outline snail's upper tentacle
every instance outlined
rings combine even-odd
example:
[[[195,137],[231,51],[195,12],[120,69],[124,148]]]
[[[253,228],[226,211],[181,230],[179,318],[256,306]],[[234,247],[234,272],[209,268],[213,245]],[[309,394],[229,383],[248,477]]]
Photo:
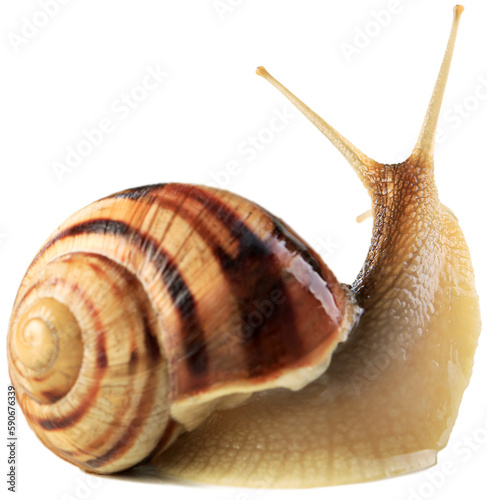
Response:
[[[461,15],[464,9],[463,6],[457,5],[454,9],[454,17],[450,35],[445,53],[431,98],[428,107],[419,136],[411,157],[413,161],[424,169],[429,168],[433,169],[433,160],[436,132],[438,122],[442,103],[452,59]]]

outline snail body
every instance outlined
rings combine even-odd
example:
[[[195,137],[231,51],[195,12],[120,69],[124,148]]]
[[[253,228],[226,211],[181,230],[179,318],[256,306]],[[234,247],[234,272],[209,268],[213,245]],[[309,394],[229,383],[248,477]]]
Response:
[[[418,142],[411,156],[401,164],[384,165],[369,159],[261,68],[256,71],[289,98],[331,141],[349,161],[371,196],[374,221],[372,241],[364,266],[352,286],[341,285],[320,257],[286,224],[256,204],[224,190],[181,184],[156,185],[127,190],[98,201],[69,218],[48,240],[30,266],[18,293],[10,326],[8,350],[11,377],[27,420],[43,442],[61,457],[91,472],[108,473],[126,469],[150,458],[164,473],[206,482],[246,486],[305,487],[376,479],[433,465],[438,451],[446,445],[470,376],[481,323],[469,250],[454,214],[440,202],[434,180],[433,163],[434,136],[462,7],[457,6],[450,40]]]

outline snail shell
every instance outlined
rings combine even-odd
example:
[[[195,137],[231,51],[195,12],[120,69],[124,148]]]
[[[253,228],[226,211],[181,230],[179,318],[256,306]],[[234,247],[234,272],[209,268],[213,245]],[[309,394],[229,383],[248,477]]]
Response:
[[[317,254],[282,222],[261,208],[231,193],[197,186],[170,184],[128,190],[98,201],[72,216],[50,237],[33,262],[23,282],[16,301],[9,344],[11,375],[22,407],[33,429],[45,444],[62,457],[86,469],[104,473],[125,469],[168,446],[182,430],[192,430],[214,410],[242,402],[250,393],[274,387],[298,390],[323,373],[329,363],[331,352],[346,338],[360,310]]]
[[[41,440],[59,456],[85,469],[101,473],[118,471],[150,458],[163,473],[205,482],[262,487],[307,487],[377,479],[434,465],[438,451],[446,445],[473,368],[473,358],[481,326],[478,300],[468,248],[455,215],[440,202],[434,180],[433,155],[435,133],[462,7],[456,6],[451,36],[419,138],[411,156],[400,164],[379,164],[362,153],[262,68],[256,70],[294,103],[345,156],[370,194],[374,221],[372,240],[365,264],[351,287],[341,285],[315,252],[284,223],[253,203],[225,191],[181,184],[156,185],[124,191],[96,202],[68,219],[48,240],[31,265],[20,288],[11,321],[8,343],[10,374],[26,418]]]

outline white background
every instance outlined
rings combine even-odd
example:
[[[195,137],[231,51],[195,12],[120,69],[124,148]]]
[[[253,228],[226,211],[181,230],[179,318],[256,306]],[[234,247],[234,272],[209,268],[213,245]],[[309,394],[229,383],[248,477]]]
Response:
[[[388,8],[388,0],[306,1],[221,0],[217,9],[213,0],[165,1],[67,0],[42,28],[20,41],[28,21],[44,22],[37,0],[20,0],[1,3],[0,154],[0,324],[5,337],[14,296],[26,268],[47,236],[71,213],[97,199],[121,189],[151,183],[173,181],[212,184],[212,176],[236,160],[241,172],[229,178],[225,187],[259,203],[284,219],[320,252],[342,282],[352,282],[366,256],[371,230],[371,219],[359,225],[354,218],[370,206],[367,194],[344,159],[303,117],[296,115],[272,138],[266,130],[277,110],[291,109],[277,91],[253,72],[261,64],[373,159],[390,163],[405,160],[415,142],[447,42],[454,3],[441,0],[398,0],[400,10],[347,60],[342,43],[353,44],[358,30],[373,30],[374,12]],[[316,499],[375,498],[423,498],[454,499],[470,491],[470,499],[486,498],[487,443],[477,442],[487,431],[485,384],[487,377],[487,340],[484,333],[477,352],[475,370],[448,448],[439,455],[440,468],[375,483],[301,491],[249,490],[104,478],[87,489],[88,476],[54,456],[34,436],[22,416],[18,415],[19,458],[17,498],[185,498],[242,500],[286,498]],[[436,174],[441,200],[456,212],[470,246],[484,318],[487,314],[485,210],[487,95],[487,4],[482,1],[466,0],[440,127],[444,140],[436,147]],[[86,131],[99,126],[102,119],[111,119],[113,130],[69,173],[56,177],[52,162],[64,163],[69,147],[77,148]],[[168,71],[161,84],[144,96],[137,88],[147,73],[147,66]],[[133,92],[141,102],[127,113],[119,108],[122,94]],[[248,151],[248,136],[259,136],[268,142],[255,156]],[[4,401],[8,383],[4,341],[0,344]],[[457,472],[445,478],[440,467],[451,460]],[[0,435],[6,435],[6,403],[3,424]],[[1,471],[7,470],[4,448]],[[2,496],[7,487],[2,471]]]

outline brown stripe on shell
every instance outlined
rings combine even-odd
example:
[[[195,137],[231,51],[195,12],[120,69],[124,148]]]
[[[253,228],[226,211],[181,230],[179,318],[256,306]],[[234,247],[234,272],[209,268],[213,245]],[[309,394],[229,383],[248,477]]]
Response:
[[[156,446],[152,452],[147,458],[149,459],[157,455],[161,452],[165,450],[178,435],[178,431],[181,429],[180,424],[171,418],[167,423],[164,432]]]
[[[37,259],[53,244],[66,238],[92,233],[103,234],[109,234],[124,238],[141,250],[158,270],[181,320],[185,351],[188,368],[193,375],[201,380],[208,374],[208,355],[203,332],[199,324],[197,313],[197,306],[193,296],[171,257],[147,234],[141,232],[122,221],[107,219],[92,219],[74,225],[63,230],[54,236],[39,252]]]
[[[141,427],[146,423],[145,415],[149,414],[154,404],[158,387],[154,384],[151,388],[152,382],[151,377],[148,376],[145,384],[141,391],[143,403],[137,406],[136,413],[127,425],[124,433],[108,450],[98,457],[80,463],[85,466],[96,469],[106,465],[111,462],[121,457],[134,443],[139,436]],[[106,443],[118,429],[118,426],[115,422],[107,431],[88,446],[92,446],[96,449],[98,444]],[[129,400],[133,405],[133,399]]]
[[[265,212],[274,225],[274,235],[279,241],[283,241],[287,249],[291,252],[299,254],[310,267],[316,273],[322,278],[332,293],[337,308],[341,315],[337,320],[337,323],[342,320],[343,312],[347,305],[347,299],[343,291],[342,287],[338,282],[332,271],[321,259],[311,246],[304,243],[299,236],[280,219],[271,213],[265,210]]]
[[[168,184],[151,184],[153,185],[140,186],[140,187],[124,190],[114,194],[106,198],[123,198],[133,200],[137,200],[141,198],[145,198],[153,194],[157,194]]]
[[[143,324],[144,332],[144,343],[151,361],[151,365],[157,363],[161,358],[160,347],[157,338],[157,334],[155,334],[150,323],[151,321],[154,322],[153,314],[148,305],[137,293],[133,297],[137,300],[137,304]],[[123,266],[118,266],[116,271],[121,273],[121,278],[124,283],[130,284],[134,283],[137,278]],[[114,264],[107,256],[82,252],[87,256],[92,256],[104,263],[108,267]],[[90,262],[89,265],[98,276],[102,277],[107,277],[106,271],[94,262]],[[121,296],[127,292],[126,288],[121,288],[114,282],[107,280],[111,284],[111,288],[115,295]],[[131,358],[129,364],[132,365],[136,363],[138,358],[135,348],[134,342],[131,348]]]
[[[131,445],[138,435],[133,429],[139,429],[143,422],[138,416],[132,420],[121,438],[116,442],[114,446],[100,456],[84,462],[85,465],[93,469],[99,468],[119,458]]]
[[[101,456],[85,461],[82,465],[95,469],[99,468],[115,460],[123,455],[133,444],[139,435],[138,431],[145,422],[144,415],[149,414],[154,404],[156,397],[157,386],[152,384],[152,378],[149,374],[145,383],[141,391],[143,403],[138,405],[136,413],[128,424],[126,430],[120,438],[105,452]],[[161,354],[156,332],[153,329],[153,314],[148,303],[141,296],[142,290],[135,290],[133,296],[136,301],[138,310],[143,321],[144,337],[144,344],[146,348],[146,352],[149,363],[144,368],[152,371],[161,360]],[[103,435],[99,436],[97,440],[87,445],[96,448],[99,443],[107,442],[116,431],[118,426],[114,423]],[[120,267],[125,282],[130,283],[136,278],[128,271],[124,267]],[[139,358],[133,349],[131,354],[130,365]]]
[[[42,396],[49,401],[50,404],[54,403],[60,399],[60,397],[56,392],[48,391],[42,391]]]
[[[245,324],[255,310],[255,304],[267,299],[272,292],[277,290],[283,293],[283,304],[277,304],[272,316],[262,324],[243,332],[242,345],[245,351],[247,373],[243,376],[261,377],[307,354],[294,319],[292,306],[293,302],[287,295],[287,286],[281,263],[273,253],[270,242],[261,241],[238,214],[222,200],[223,191],[215,194],[209,190],[191,185],[169,184],[158,190],[156,185],[152,187],[147,197],[137,195],[137,200],[146,203],[157,203],[161,208],[173,211],[190,225],[194,225],[194,232],[203,239],[217,260],[239,306],[240,324]],[[343,293],[331,272],[324,274],[323,269],[328,270],[293,232],[271,214],[255,205],[272,223],[269,239],[284,241],[289,252],[298,254],[310,267],[310,272],[314,272],[327,282],[331,277],[331,288],[343,296]],[[196,390],[203,387],[202,380],[194,378],[192,389]],[[234,242],[238,243],[237,254],[228,245]],[[326,329],[325,334],[331,335],[334,331],[333,327]],[[222,245],[222,234],[228,234],[225,239]],[[320,302],[316,300],[316,308],[320,307]],[[184,197],[183,204],[180,197]],[[194,208],[195,203],[199,209]]]
[[[318,276],[323,277],[321,265],[300,240],[291,236],[276,223],[277,219],[258,206],[243,200],[235,205],[231,194],[188,185],[171,184],[147,186],[122,192],[105,199],[110,199],[131,202],[135,205],[119,205],[135,212],[139,203],[149,206],[155,203],[162,209],[168,210],[176,217],[183,219],[204,242],[221,269],[232,296],[227,304],[235,303],[240,323],[233,327],[241,345],[241,352],[232,352],[232,358],[245,358],[245,370],[228,368],[228,372],[215,373],[213,369],[215,352],[208,353],[208,335],[216,335],[205,331],[196,314],[198,304],[175,264],[169,269],[169,256],[163,249],[164,239],[151,240],[147,232],[137,231],[125,221],[96,218],[67,227],[44,246],[39,255],[58,240],[87,232],[126,237],[130,245],[135,244],[153,265],[162,268],[161,275],[183,327],[184,362],[190,375],[187,383],[177,386],[183,393],[204,389],[215,381],[227,382],[229,377],[236,381],[251,377],[262,378],[278,369],[301,362],[318,344],[302,336],[305,329],[297,320],[293,307],[295,294],[291,298],[287,272],[274,252],[276,241],[284,241],[289,252],[299,254]],[[272,316],[259,325],[248,329],[249,321],[259,302],[267,300],[272,292],[277,290],[283,293],[282,304],[276,304]],[[246,222],[248,215],[261,217],[266,231],[256,234]],[[319,329],[322,336],[331,335],[334,330]],[[175,256],[171,255],[172,262],[176,262]],[[176,251],[183,253],[182,246]],[[209,371],[210,355],[212,367]],[[320,303],[315,300],[317,309]]]
[[[120,458],[134,443],[139,436],[141,427],[146,423],[146,415],[149,415],[156,399],[158,387],[153,385],[152,376],[147,376],[147,379],[141,391],[143,403],[138,404],[136,412],[134,416],[126,426],[126,429],[122,436],[105,452],[101,456],[85,461],[82,465],[96,469],[104,466]],[[99,443],[107,442],[119,427],[114,423],[103,435],[99,436],[97,440],[90,445],[96,448]],[[157,360],[149,354],[152,366],[146,367],[151,371],[154,367],[153,362]],[[133,404],[134,402],[131,398],[129,403]]]
[[[150,387],[152,382],[149,376],[142,391],[144,404],[139,406],[136,413],[132,419],[128,424],[126,429],[122,436],[118,439],[114,445],[101,455],[95,458],[86,461],[85,465],[91,468],[96,469],[104,466],[118,459],[132,446],[134,442],[139,436],[139,430],[146,424],[146,420],[142,415],[146,413],[148,408],[151,409],[154,403],[157,389],[157,386]],[[167,426],[164,433],[165,436],[168,430]],[[104,440],[108,437],[105,433]]]
[[[86,296],[79,286],[60,279],[58,279],[59,283],[64,281],[64,284],[70,287],[74,294],[79,295],[95,321],[97,329],[99,333],[96,340],[96,350],[97,370],[92,383],[84,398],[77,407],[71,413],[54,418],[39,418],[34,415],[30,415],[31,419],[44,429],[50,431],[68,428],[78,422],[91,406],[99,390],[102,379],[107,366],[106,341],[105,335],[100,318],[99,312],[96,307]]]
[[[294,321],[292,303],[286,298],[286,286],[283,280],[281,267],[269,247],[254,234],[240,217],[218,196],[200,187],[168,184],[157,198],[157,202],[162,208],[173,209],[174,204],[168,197],[171,190],[176,190],[177,195],[185,195],[188,201],[198,204],[204,216],[199,217],[195,230],[206,243],[219,263],[239,307],[240,329],[256,309],[255,302],[267,300],[274,290],[281,290],[285,298],[283,305],[276,305],[276,310],[271,318],[249,331],[240,334],[246,360],[247,375],[251,377],[262,377],[284,364],[291,357],[299,357],[302,352],[302,343]],[[229,231],[231,240],[237,242],[238,250],[236,257],[232,257],[218,242],[217,236],[222,225]],[[195,211],[185,210],[184,205],[178,210],[178,216],[183,217],[190,225],[195,221]],[[206,214],[212,214],[211,220]],[[286,334],[282,335],[285,328]]]
[[[285,225],[283,221],[269,212],[265,211],[271,220],[274,226],[274,233],[279,239],[285,242],[287,248],[291,251],[299,254],[305,262],[309,264],[313,270],[315,272],[323,279],[327,282],[329,277],[324,275],[323,268],[316,258],[314,251],[307,246]]]
[[[106,430],[92,441],[84,444],[84,450],[70,451],[58,448],[57,453],[82,467],[98,468],[110,463],[120,457],[132,446],[139,435],[138,431],[146,416],[150,414],[156,399],[158,387],[153,385],[152,374],[161,359],[161,355],[157,340],[157,333],[151,329],[156,325],[152,309],[146,299],[144,290],[132,274],[122,266],[116,265],[108,258],[97,254],[84,253],[83,257],[92,257],[97,260],[91,261],[87,258],[88,265],[102,281],[109,284],[114,296],[121,296],[128,293],[133,300],[141,318],[144,337],[142,343],[146,350],[144,357],[146,364],[141,368],[145,374],[146,381],[138,394],[144,395],[136,398],[137,404],[134,415],[127,424],[123,424],[123,418],[130,409],[126,407],[117,407],[113,422]],[[79,455],[86,455],[87,451],[97,449],[110,442],[114,434],[119,430],[122,425],[127,429],[106,452],[96,459],[82,460]],[[75,423],[75,419],[52,421],[42,427],[47,430],[57,430],[64,429]],[[136,387],[126,386],[127,393],[134,391]],[[78,418],[87,411],[80,408]],[[106,338],[100,326],[96,329]],[[133,398],[129,398],[127,404],[134,404]],[[135,350],[135,339],[131,339],[131,344]],[[70,261],[69,255],[64,261]],[[123,282],[123,287],[117,284]],[[132,329],[132,335],[137,334]],[[136,351],[132,349],[131,356]],[[97,397],[95,393],[92,402]],[[109,275],[107,268],[111,271]]]

